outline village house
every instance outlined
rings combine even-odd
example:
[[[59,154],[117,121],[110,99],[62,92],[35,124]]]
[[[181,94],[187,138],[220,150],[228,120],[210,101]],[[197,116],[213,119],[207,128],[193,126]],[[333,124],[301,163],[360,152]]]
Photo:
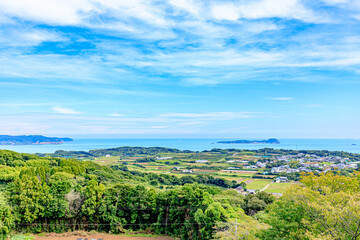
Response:
[[[236,191],[240,193],[244,191],[244,188],[241,186],[237,186],[239,187],[235,188]]]
[[[286,177],[277,177],[276,179],[276,183],[284,183],[288,182],[288,178]]]
[[[248,194],[256,194],[256,191],[252,189],[247,189]]]
[[[199,163],[205,163],[209,161],[207,160],[197,160],[194,162]]]
[[[172,157],[159,157],[155,159],[159,160],[165,160],[172,159]]]

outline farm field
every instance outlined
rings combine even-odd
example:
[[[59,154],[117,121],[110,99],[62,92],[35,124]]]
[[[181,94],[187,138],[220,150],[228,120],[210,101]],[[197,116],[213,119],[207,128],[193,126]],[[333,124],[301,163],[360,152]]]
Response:
[[[247,184],[247,188],[249,189],[260,190],[264,188],[264,187],[272,182],[272,180],[268,179],[254,179],[254,180]]]
[[[271,183],[276,176],[268,173],[265,175],[260,174],[260,172],[265,172],[265,168],[253,169],[248,169],[247,166],[256,164],[258,160],[261,161],[265,158],[269,159],[273,159],[275,155],[254,155],[254,153],[245,151],[237,153],[228,153],[216,154],[208,152],[193,153],[169,153],[143,154],[115,156],[110,156],[96,157],[88,160],[93,161],[101,165],[110,166],[117,166],[122,169],[128,169],[128,171],[136,171],[140,172],[171,175],[179,177],[183,177],[190,176],[195,177],[198,175],[208,175],[217,178],[221,178],[233,182],[239,183],[244,182],[247,189],[259,190],[263,190],[269,193],[282,193],[294,183]],[[158,186],[163,185],[161,182]],[[263,189],[268,185],[267,189]],[[167,188],[165,185],[162,187]]]
[[[273,183],[268,186],[268,187],[265,191],[265,192],[272,193],[285,193],[288,188],[290,188],[290,187],[295,185],[297,183]]]

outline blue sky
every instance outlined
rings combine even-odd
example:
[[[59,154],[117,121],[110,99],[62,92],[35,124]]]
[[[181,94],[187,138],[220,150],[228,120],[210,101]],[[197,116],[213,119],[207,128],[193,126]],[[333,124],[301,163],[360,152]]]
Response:
[[[286,138],[360,138],[360,0],[338,0],[244,0],[238,1],[218,0],[145,0],[0,0],[0,134],[36,134],[66,136],[120,137],[263,138],[271,137]]]

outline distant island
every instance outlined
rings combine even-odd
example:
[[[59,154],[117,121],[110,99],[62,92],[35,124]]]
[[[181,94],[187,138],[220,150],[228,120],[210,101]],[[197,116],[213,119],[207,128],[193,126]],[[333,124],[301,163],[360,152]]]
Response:
[[[16,136],[4,135],[0,135],[0,145],[26,145],[47,144],[61,144],[64,142],[74,141],[72,140],[74,139],[68,138],[48,137],[39,135],[26,135]]]
[[[271,139],[265,140],[241,140],[225,141],[220,141],[216,143],[231,144],[280,144],[280,141],[278,139],[272,138]]]

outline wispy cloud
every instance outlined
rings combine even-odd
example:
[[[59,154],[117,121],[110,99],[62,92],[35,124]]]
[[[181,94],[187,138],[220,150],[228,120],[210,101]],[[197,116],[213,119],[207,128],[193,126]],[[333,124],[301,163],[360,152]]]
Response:
[[[166,117],[185,118],[215,118],[230,119],[243,118],[247,118],[258,117],[260,113],[242,112],[210,112],[206,113],[167,113],[159,115],[162,117]]]
[[[125,115],[117,113],[113,113],[108,115],[111,117],[121,117],[125,116]]]
[[[308,104],[306,105],[305,106],[305,107],[310,108],[323,108],[326,106],[322,104]]]
[[[67,41],[66,37],[65,37],[58,33],[54,31],[29,27],[23,27],[19,28],[15,26],[8,28],[0,28],[0,38],[1,48],[12,47],[23,47],[36,46],[44,42],[62,42]]]
[[[289,101],[295,99],[291,97],[270,97],[269,99],[273,100],[282,101]]]
[[[69,108],[59,107],[53,107],[52,109],[55,113],[66,114],[79,114],[82,113]]]
[[[164,129],[169,127],[167,126],[152,126],[149,128],[154,129]]]
[[[86,115],[69,108],[59,107],[51,108],[55,113],[21,113],[22,119],[17,121],[19,114],[2,114],[0,124],[3,124],[3,129],[8,131],[12,130],[15,123],[20,125],[29,126],[28,133],[35,133],[40,129],[46,129],[49,133],[54,134],[59,133],[63,130],[72,132],[77,134],[81,134],[90,132],[96,134],[108,134],[123,133],[125,128],[127,131],[142,132],[146,133],[149,129],[154,131],[157,130],[170,133],[175,131],[192,132],[197,132],[200,128],[219,124],[220,122],[253,118],[260,118],[267,117],[256,113],[234,112],[219,112],[197,113],[174,113],[150,114],[139,116],[132,114],[128,117],[120,117],[108,116]],[[61,127],[53,124],[62,121]]]
[[[314,102],[324,102],[338,90],[342,104],[346,106],[345,96],[336,88],[326,88],[333,84],[352,86],[351,91],[358,88],[360,61],[360,5],[357,1],[337,0],[308,1],[296,0],[245,0],[241,1],[225,0],[170,0],[166,1],[150,0],[117,1],[109,0],[26,0],[0,0],[0,106],[10,113],[26,115],[19,121],[19,115],[5,117],[0,123],[12,131],[16,130],[15,122],[25,131],[27,126],[35,132],[65,132],[128,133],[132,132],[155,133],[202,133],[211,128],[219,132],[226,124],[227,129],[258,129],[271,132],[278,123],[271,120],[269,115],[284,116],[278,108],[267,108],[269,101],[292,101],[296,95],[296,103],[306,103],[298,92],[308,88],[308,84],[313,83]],[[304,112],[312,110],[304,105],[299,105]],[[62,131],[53,125],[62,121]],[[53,103],[42,105],[49,99],[54,99]],[[91,99],[91,103],[84,103],[84,99]]]
[[[302,20],[308,22],[321,22],[326,21],[323,16],[321,17],[316,16],[311,10],[306,8],[299,0],[279,0],[275,1],[269,0],[261,0],[259,1],[244,1],[244,4],[229,2],[214,4],[212,8],[213,17],[220,20],[229,20],[234,21],[242,19],[252,19],[271,18],[276,17],[280,18],[297,19]]]
[[[5,50],[0,53],[0,63],[3,67],[0,74],[5,77],[18,77],[40,79],[71,79],[71,81],[120,81],[124,78],[128,81],[157,81],[162,80],[193,85],[209,85],[235,83],[243,81],[279,81],[300,81],[298,74],[289,72],[286,77],[275,77],[274,71],[286,71],[286,69],[300,69],[303,74],[311,74],[311,68],[354,67],[360,65],[358,40],[350,44],[344,41],[348,37],[356,37],[357,33],[343,29],[331,32],[324,24],[332,24],[333,18],[316,5],[297,0],[281,0],[277,1],[265,0],[235,2],[231,1],[194,1],[190,0],[168,1],[98,1],[82,0],[73,2],[54,0],[50,0],[45,3],[38,0],[23,1],[19,0],[10,1],[0,0],[1,15],[14,22],[3,25],[0,31],[0,43],[7,47],[17,47],[17,52]],[[50,29],[36,24],[46,24],[54,26],[78,26],[99,35],[93,39],[79,31],[70,36],[60,28]],[[289,31],[299,32],[300,23],[291,23],[293,19],[304,22],[321,23],[294,35],[290,37],[281,37]],[[348,1],[325,1],[325,4],[344,6]],[[60,43],[54,48],[42,48],[42,43]],[[39,46],[35,51],[18,47],[34,47]],[[25,25],[19,19],[33,23]],[[74,46],[87,46],[84,50]]]

